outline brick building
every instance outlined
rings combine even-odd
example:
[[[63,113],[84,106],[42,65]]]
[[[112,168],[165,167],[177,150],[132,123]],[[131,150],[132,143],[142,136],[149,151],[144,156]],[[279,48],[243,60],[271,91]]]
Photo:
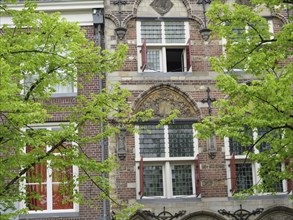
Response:
[[[264,209],[263,213],[249,218],[258,220],[273,219],[293,219],[292,203],[288,198],[289,187],[286,180],[279,184],[277,196],[266,195],[254,196],[245,200],[232,199],[232,175],[236,173],[240,176],[236,184],[238,189],[245,189],[258,181],[257,172],[258,164],[248,163],[244,168],[239,166],[243,159],[237,144],[232,140],[216,138],[216,149],[207,149],[207,141],[194,138],[195,132],[191,125],[209,114],[209,105],[202,101],[207,98],[209,87],[211,97],[216,99],[222,97],[215,87],[214,77],[218,74],[210,69],[208,58],[222,54],[222,39],[211,39],[205,42],[201,36],[200,31],[204,24],[203,10],[202,5],[193,0],[126,0],[51,1],[41,0],[38,9],[46,11],[60,11],[64,17],[71,21],[79,21],[81,28],[86,29],[88,38],[104,45],[105,49],[114,50],[119,42],[128,43],[129,49],[124,66],[119,71],[106,75],[107,85],[96,79],[79,91],[75,88],[64,88],[52,98],[52,102],[73,105],[76,93],[99,92],[100,86],[109,86],[113,83],[119,82],[123,88],[129,89],[132,95],[127,100],[135,112],[150,109],[154,109],[154,119],[148,122],[135,125],[142,129],[141,133],[133,135],[123,131],[116,137],[109,137],[107,142],[90,146],[88,154],[99,160],[109,154],[115,154],[120,167],[113,171],[109,178],[113,189],[112,196],[130,204],[135,201],[144,205],[144,210],[148,210],[156,215],[165,210],[173,215],[185,211],[178,219],[191,220],[219,220],[230,219],[219,214],[217,210],[224,209],[233,212],[242,207],[250,211],[260,208]],[[64,212],[53,210],[34,213],[24,216],[19,216],[19,219],[110,219],[111,212],[116,207],[108,201],[97,202],[98,209],[89,206],[75,204]],[[175,109],[180,110],[179,118],[173,120],[172,124],[158,128],[155,126],[159,120]],[[266,16],[274,31],[278,30],[286,20],[284,16],[267,12]],[[97,193],[92,185],[81,185],[79,189],[87,199]],[[153,219],[146,212],[139,211],[131,220]],[[58,114],[48,122],[48,127],[54,127],[64,116]],[[119,39],[116,33],[119,28],[126,28],[126,35]],[[89,126],[85,129],[91,133],[97,128]],[[211,113],[215,114],[217,109],[212,109]],[[102,145],[105,145],[104,151],[100,150]],[[236,156],[232,157],[233,152]]]
[[[148,123],[136,125],[143,129],[140,134],[133,135],[125,133],[125,149],[116,143],[117,139],[109,138],[109,153],[116,154],[120,167],[110,178],[114,189],[113,194],[122,200],[131,202],[136,201],[144,205],[144,209],[148,210],[156,215],[163,214],[164,209],[174,215],[184,209],[187,213],[177,219],[217,220],[228,219],[218,213],[219,208],[234,212],[241,206],[250,211],[254,210],[258,207],[264,208],[264,213],[248,219],[293,219],[292,210],[292,204],[288,199],[288,191],[287,182],[279,183],[277,196],[273,197],[269,195],[257,196],[244,200],[237,200],[232,198],[233,185],[231,180],[236,171],[238,176],[236,185],[238,189],[245,189],[259,180],[256,174],[259,165],[248,162],[244,168],[239,165],[243,160],[242,153],[233,140],[216,138],[216,149],[207,149],[207,141],[193,139],[194,132],[191,125],[209,114],[208,104],[201,101],[207,98],[207,91],[209,87],[211,98],[220,98],[221,94],[216,90],[214,79],[216,73],[211,70],[208,57],[220,55],[223,50],[223,39],[215,39],[203,40],[200,31],[204,26],[203,5],[197,3],[204,1],[176,0],[144,0],[122,1],[105,1],[105,39],[106,49],[114,49],[119,41],[115,35],[115,28],[123,27],[127,29],[126,35],[121,41],[128,44],[129,50],[125,64],[121,70],[108,75],[107,79],[111,82],[120,82],[122,87],[128,88],[133,95],[127,100],[132,105],[134,112],[152,108],[154,112],[154,120]],[[154,127],[158,120],[168,114],[173,109],[180,109],[180,117],[170,125],[159,128]],[[272,30],[277,31],[286,20],[282,15],[272,14],[267,11],[263,14],[271,25]],[[143,213],[139,213],[131,219],[153,219]],[[237,154],[233,163],[232,153]],[[212,114],[216,114],[216,109],[212,109]],[[237,1],[242,4],[248,1]],[[234,2],[230,0],[225,3]]]

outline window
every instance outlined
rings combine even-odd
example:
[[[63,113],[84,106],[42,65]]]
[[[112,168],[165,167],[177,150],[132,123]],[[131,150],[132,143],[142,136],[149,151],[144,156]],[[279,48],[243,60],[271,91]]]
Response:
[[[197,195],[197,197],[200,193],[200,177],[199,173],[200,168],[198,159],[196,159],[198,148],[198,143],[197,139],[194,139],[194,131],[191,124],[180,124],[176,125],[167,125],[159,127],[155,125],[148,125],[140,126],[141,132],[140,134],[136,134],[136,155],[137,177],[138,186],[137,189],[138,197],[159,197],[166,198]]]
[[[64,85],[65,84],[59,84],[55,85],[54,90],[55,88],[55,92],[53,93],[53,97],[54,95],[63,94],[68,94],[77,93],[77,88],[73,80],[71,81],[73,82],[70,82]]]
[[[78,175],[78,170],[76,166],[70,166],[61,169],[60,166],[55,166],[54,161],[51,159],[35,165],[26,173],[26,179],[22,183],[21,187],[23,191],[25,191],[26,196],[26,200],[21,203],[21,208],[28,208],[30,214],[43,212],[47,213],[52,212],[70,212],[77,211],[78,208],[77,205],[70,200],[73,190],[68,187],[68,183],[74,179],[76,179]],[[24,148],[26,153],[36,153],[41,154],[46,152],[50,150],[52,146],[47,146],[33,147],[28,145]],[[33,129],[40,130],[46,130],[55,131],[60,130],[60,127],[56,126],[50,127],[36,127]],[[61,157],[64,161],[67,158],[58,151],[53,153],[57,157]],[[72,147],[72,143],[68,143],[67,146]]]
[[[190,41],[188,40],[189,32],[188,23],[185,21],[153,21],[146,20],[142,21],[138,21],[138,37],[137,35],[138,43],[139,55],[141,56],[140,71],[144,71],[148,72],[152,71],[161,72],[186,72],[190,70],[191,65],[190,46]]]
[[[226,153],[226,158],[228,167],[227,168],[227,172],[228,180],[232,180],[228,182],[228,190],[231,195],[236,192],[240,192],[240,191],[249,189],[251,187],[261,181],[266,181],[266,179],[261,179],[257,174],[259,169],[262,165],[255,162],[250,161],[246,156],[245,152],[251,150],[257,152],[262,152],[270,149],[270,146],[264,142],[260,144],[259,150],[255,148],[251,149],[251,145],[243,146],[235,140],[230,138],[225,138],[225,148],[228,155]],[[279,192],[285,192],[286,188],[286,181],[282,181],[275,184],[270,191]],[[257,135],[262,135],[265,131],[262,129],[258,129],[258,132],[254,132],[246,130],[247,137],[251,136],[251,140],[250,143],[252,144],[257,137]],[[283,165],[281,163],[278,168],[281,170]]]
[[[56,96],[60,95],[77,93],[77,88],[74,82],[74,80],[71,80],[73,81],[66,84],[63,84],[61,83],[54,86],[54,90],[55,90],[52,94],[52,96]],[[29,75],[24,81],[24,88],[25,86],[24,92],[28,91],[31,85],[37,81],[38,79],[39,81],[39,77],[36,73],[35,75]],[[62,77],[62,74],[61,75]]]

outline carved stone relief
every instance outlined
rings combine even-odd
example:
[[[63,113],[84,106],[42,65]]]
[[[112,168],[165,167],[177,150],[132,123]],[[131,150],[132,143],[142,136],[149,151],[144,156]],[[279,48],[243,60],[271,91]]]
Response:
[[[143,111],[147,109],[153,109],[153,114],[155,118],[159,118],[166,117],[169,113],[170,115],[171,111],[176,109],[180,111],[179,117],[182,118],[194,118],[192,119],[198,118],[199,114],[187,99],[180,94],[171,89],[166,88],[162,88],[152,92],[149,94],[142,100],[138,104],[136,108],[136,111]]]
[[[275,207],[266,211],[262,215],[257,218],[257,220],[292,220],[293,218],[293,209],[291,208],[280,206],[279,207]]]
[[[272,216],[267,219],[274,220],[292,220],[292,216],[285,215],[287,216],[280,214],[278,215]]]
[[[291,220],[293,219],[293,215],[285,214],[287,213],[279,213],[273,214],[273,213],[268,216],[266,216],[260,219],[261,220]]]
[[[173,6],[173,3],[169,0],[155,0],[149,5],[153,7],[153,9],[161,15],[163,16],[165,14],[170,11],[170,10]]]

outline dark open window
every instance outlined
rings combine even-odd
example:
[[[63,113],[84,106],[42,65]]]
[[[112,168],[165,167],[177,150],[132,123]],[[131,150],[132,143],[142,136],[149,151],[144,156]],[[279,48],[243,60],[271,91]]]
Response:
[[[183,49],[168,49],[167,47],[166,52],[166,58],[167,68],[167,72],[183,72],[184,70],[184,64]]]

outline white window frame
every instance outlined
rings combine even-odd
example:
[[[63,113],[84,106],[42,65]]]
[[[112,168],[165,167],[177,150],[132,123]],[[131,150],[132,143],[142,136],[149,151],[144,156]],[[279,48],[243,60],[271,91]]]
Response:
[[[56,84],[55,89],[56,91],[52,93],[51,97],[60,97],[69,96],[73,96],[77,94],[77,83],[73,81],[70,83],[71,85],[66,85],[64,86],[60,84]],[[68,87],[70,86],[70,90],[73,90],[70,92],[65,91],[65,92],[61,90],[58,90],[58,87],[64,88]],[[20,84],[21,83],[23,86],[27,86],[24,84],[26,84],[25,80],[21,80]],[[34,80],[37,76],[37,74],[36,74],[32,76],[31,76]],[[27,92],[24,90],[22,90],[21,93],[23,95]]]
[[[166,43],[165,38],[165,29],[164,27],[165,21],[160,21],[162,25],[162,42],[160,43],[148,43],[147,41],[147,48],[151,50],[156,49],[160,51],[160,70],[156,70],[148,69],[146,68],[144,72],[167,72],[167,64],[166,53],[166,49],[182,49],[183,53],[183,59],[184,70],[187,66],[186,47],[190,34],[189,29],[189,25],[188,21],[183,21],[184,23],[185,35],[185,39],[184,43]],[[142,41],[141,36],[141,21],[137,21],[136,23],[137,31],[137,42],[138,72],[142,72],[141,71],[140,67],[142,66],[142,62],[140,58],[141,56],[141,49],[144,42]],[[191,72],[192,67],[190,67],[190,70],[178,71],[179,72]],[[176,19],[173,20],[176,21]]]
[[[143,198],[149,199],[158,198],[179,198],[196,197],[195,166],[195,161],[198,154],[198,140],[197,138],[193,138],[193,148],[194,152],[194,156],[188,157],[169,157],[169,148],[168,125],[164,125],[165,157],[150,158],[146,157],[143,158],[144,165],[147,166],[157,165],[162,166],[163,184],[163,196],[144,196]],[[193,190],[192,195],[179,195],[173,196],[172,177],[172,165],[191,165],[192,184]],[[139,134],[135,132],[135,158],[136,166],[135,164],[136,174],[136,191],[137,199],[141,198],[139,195],[140,187],[140,176],[139,167],[141,158],[140,154],[139,143]],[[198,133],[196,132],[193,128],[193,137]],[[136,129],[139,130],[139,126],[136,126]]]
[[[71,209],[53,209],[53,195],[52,188],[53,184],[52,177],[52,169],[49,167],[47,167],[47,179],[46,177],[47,183],[46,181],[47,187],[47,209],[45,210],[30,210],[29,209],[28,214],[39,214],[60,213],[66,213],[79,212],[79,206],[78,204],[73,202],[73,208]],[[52,130],[57,128],[57,129],[61,128],[59,123],[49,123],[41,125],[39,124],[34,124],[29,126],[33,128],[36,129],[41,129]],[[77,166],[72,166],[73,170],[73,178],[77,183],[77,179],[79,175],[79,170]],[[26,183],[24,179],[20,184],[20,190],[23,192],[27,191],[26,190]],[[27,208],[25,204],[25,201],[21,201],[19,205],[20,209],[22,209]],[[51,146],[46,146],[46,151],[50,150]],[[74,189],[75,190],[79,191],[79,189],[77,185]],[[72,142],[72,145],[76,145],[76,143]],[[50,160],[47,160],[48,164],[50,164]],[[24,146],[24,148],[24,153],[26,150]],[[58,153],[55,154],[58,155]]]
[[[77,93],[77,84],[74,80],[73,78],[72,81],[67,83],[66,85],[58,84],[56,84],[54,88],[56,91],[52,93],[52,96],[65,95],[65,94],[69,95],[72,94],[70,95]],[[72,90],[68,92],[67,90]],[[64,75],[65,75],[65,73],[61,74]],[[65,92],[64,90],[65,88]]]
[[[234,196],[230,190],[231,188],[232,190],[230,162],[230,161],[232,157],[230,154],[229,137],[224,137],[225,157],[226,163],[227,181],[228,179],[227,184],[228,196],[230,197]],[[246,163],[248,163],[252,165],[252,169],[253,185],[254,185],[261,182],[262,180],[257,174],[261,166],[259,163],[250,161],[249,158],[246,158],[246,155],[235,155],[236,164],[240,164],[244,162],[245,158],[246,159]],[[282,182],[283,192],[275,192],[278,194],[287,194],[287,182],[288,181],[284,180]],[[257,139],[258,135],[257,130],[253,130],[253,138],[254,142]],[[259,154],[259,150],[254,147],[254,152]],[[281,165],[281,169],[284,170],[285,166],[283,162]],[[268,192],[267,193],[263,193],[260,195],[268,195],[272,193]]]

